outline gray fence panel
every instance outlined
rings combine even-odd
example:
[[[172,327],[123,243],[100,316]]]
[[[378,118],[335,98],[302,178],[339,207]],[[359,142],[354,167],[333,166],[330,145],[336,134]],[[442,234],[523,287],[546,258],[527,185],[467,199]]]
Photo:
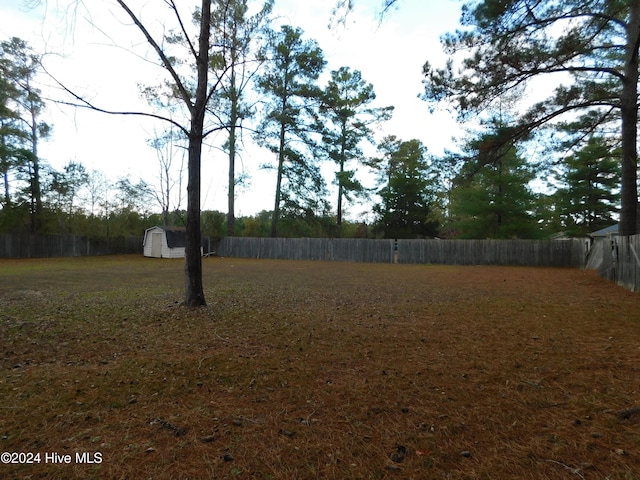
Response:
[[[585,260],[585,241],[578,239],[549,241],[527,240],[397,240],[397,262],[402,263],[421,263],[467,265],[515,265],[569,267],[583,268]],[[394,240],[354,239],[294,238],[263,238],[227,237],[221,240],[218,255],[245,258],[258,258],[308,260],[324,260],[387,263],[394,262]]]
[[[616,271],[617,255],[617,248],[616,241],[610,237],[600,238],[595,239],[590,249],[587,260],[586,268],[592,269],[597,271],[599,275],[608,280],[615,282],[617,279]]]
[[[331,259],[338,261],[366,262],[385,263],[391,263],[393,260],[393,240],[354,239],[331,239],[332,250]]]
[[[325,260],[363,262],[392,263],[393,259],[393,240],[351,239],[303,238],[265,238],[227,237],[221,240],[218,251],[218,255],[242,258],[256,258],[306,260]]]
[[[612,259],[616,264],[614,271],[616,275],[616,282],[620,285],[628,289],[636,292],[640,290],[640,235],[634,235],[636,236],[619,237],[615,239],[615,249],[613,250]]]
[[[597,270],[600,276],[634,292],[640,292],[640,235],[619,237],[613,236],[595,239],[588,255],[586,268]]]
[[[580,268],[584,266],[585,251],[585,243],[582,239],[559,240],[488,240],[398,240],[398,263],[420,263],[466,265],[511,265],[534,266],[574,267]]]
[[[95,238],[83,237],[72,235],[20,235],[0,234],[0,258],[34,258],[105,255],[114,254],[127,254],[142,253],[143,249],[142,242],[142,237],[127,237]]]

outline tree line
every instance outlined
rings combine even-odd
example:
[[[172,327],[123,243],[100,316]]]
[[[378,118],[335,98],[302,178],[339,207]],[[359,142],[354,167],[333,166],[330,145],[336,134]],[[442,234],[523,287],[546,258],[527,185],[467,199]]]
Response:
[[[326,84],[318,84],[327,65],[320,45],[291,24],[272,30],[273,0],[256,5],[248,0],[204,0],[193,10],[172,0],[164,1],[153,15],[166,23],[161,34],[155,33],[124,0],[114,2],[153,53],[164,80],[142,88],[150,110],[118,113],[65,88],[74,105],[113,114],[130,113],[165,120],[166,129],[149,142],[159,155],[159,185],[122,179],[105,187],[98,172],[86,172],[80,163],[72,162],[57,173],[38,156],[38,144],[52,129],[38,119],[46,105],[32,80],[39,74],[40,57],[18,38],[3,42],[0,47],[0,161],[4,182],[0,226],[3,230],[56,231],[82,219],[114,226],[135,215],[141,223],[185,224],[187,231],[186,304],[204,304],[201,281],[200,237],[208,228],[222,234],[364,236],[387,238],[542,238],[557,234],[582,235],[615,222],[620,214],[622,233],[634,234],[637,221],[637,169],[635,134],[637,127],[637,57],[640,34],[640,1],[471,1],[463,6],[460,31],[443,36],[442,43],[450,58],[445,67],[424,66],[424,99],[435,107],[445,103],[457,112],[461,121],[473,117],[476,126],[450,151],[435,156],[418,140],[390,136],[376,141],[373,128],[391,118],[394,106],[376,107],[374,87],[347,65],[330,72]],[[273,153],[276,180],[273,208],[243,219],[236,219],[234,203],[240,180],[235,167],[245,134]],[[228,212],[200,212],[202,142],[214,132],[225,132],[226,140],[222,147],[228,159]],[[523,110],[519,104],[527,81],[537,76],[564,74],[551,98]],[[372,204],[370,222],[347,222],[344,217],[345,206],[360,200]],[[326,161],[336,165],[333,179],[324,178],[319,167]],[[334,16],[346,15],[353,2],[338,2]],[[373,188],[362,181],[364,170],[376,177]],[[336,186],[336,198],[329,200],[327,179]],[[186,175],[186,208],[182,206],[183,171]],[[384,11],[396,2],[386,0]],[[186,160],[174,152],[186,151]]]

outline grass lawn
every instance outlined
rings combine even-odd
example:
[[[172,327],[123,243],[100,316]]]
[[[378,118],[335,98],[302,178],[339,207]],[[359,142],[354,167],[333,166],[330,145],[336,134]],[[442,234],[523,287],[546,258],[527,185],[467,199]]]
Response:
[[[601,279],[591,270],[337,263],[203,258],[208,307],[193,310],[182,307],[183,261],[121,256],[71,259],[0,260],[0,451],[32,453],[35,464],[0,464],[0,479],[570,479],[640,479],[640,297]]]

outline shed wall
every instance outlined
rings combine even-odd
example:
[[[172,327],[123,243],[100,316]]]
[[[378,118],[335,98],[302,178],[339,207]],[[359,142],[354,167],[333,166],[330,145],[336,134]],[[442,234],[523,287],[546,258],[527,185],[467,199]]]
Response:
[[[159,258],[184,258],[185,254],[185,247],[169,247],[168,244],[165,230],[159,227],[149,228],[145,233],[144,246],[144,255],[148,257]],[[154,242],[159,240],[161,243],[159,248],[154,248]],[[157,235],[159,233],[162,235]]]
[[[166,238],[164,235],[163,237],[162,258],[185,258],[185,247],[177,247],[171,248],[166,245]]]
[[[158,236],[154,236],[154,233],[162,233],[161,237],[164,238],[164,231],[156,226],[145,231],[143,251],[143,255],[149,257],[155,257],[154,252],[153,244],[154,240]]]

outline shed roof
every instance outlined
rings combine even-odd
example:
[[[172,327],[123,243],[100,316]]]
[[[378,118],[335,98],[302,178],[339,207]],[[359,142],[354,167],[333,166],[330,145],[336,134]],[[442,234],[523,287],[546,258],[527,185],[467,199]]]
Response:
[[[590,236],[593,237],[604,237],[610,235],[617,235],[618,233],[619,227],[618,223],[591,233]]]
[[[167,246],[170,248],[178,248],[185,247],[186,243],[186,232],[184,228],[174,227],[166,227],[168,228],[161,227],[165,232],[166,237],[167,241]]]

